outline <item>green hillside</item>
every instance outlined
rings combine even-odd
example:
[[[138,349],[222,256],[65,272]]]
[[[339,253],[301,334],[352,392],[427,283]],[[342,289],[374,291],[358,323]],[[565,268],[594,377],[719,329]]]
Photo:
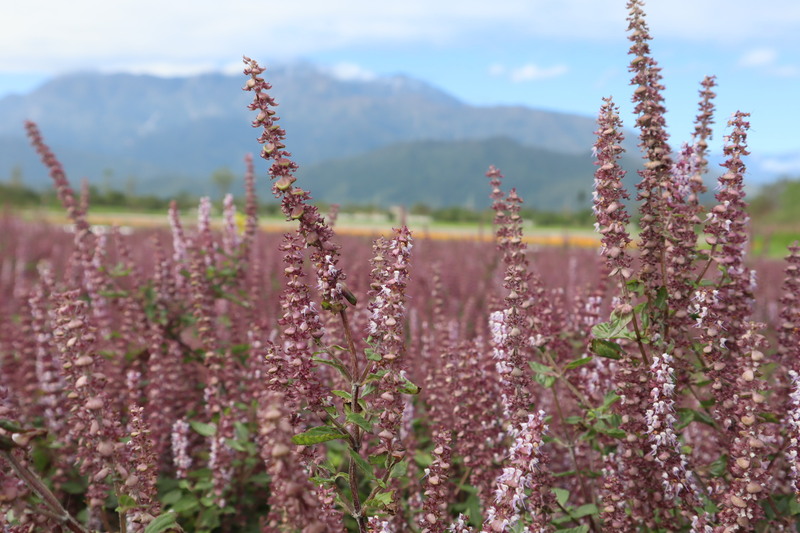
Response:
[[[594,167],[589,149],[582,155],[566,154],[525,146],[509,138],[496,137],[480,141],[428,141],[397,143],[359,156],[331,161],[299,169],[299,178],[317,199],[344,204],[406,205],[422,203],[432,207],[462,206],[481,208],[489,205],[487,180],[483,175],[491,164],[499,167],[506,177],[504,183],[507,188],[516,187],[528,206],[553,211],[589,208],[593,181]]]

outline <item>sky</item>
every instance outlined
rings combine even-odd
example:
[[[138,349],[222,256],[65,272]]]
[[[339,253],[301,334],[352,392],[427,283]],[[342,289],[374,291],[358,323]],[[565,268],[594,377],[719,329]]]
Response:
[[[18,2],[0,2],[0,96],[29,91],[58,74],[77,70],[142,73],[173,76],[213,71],[240,72],[243,53],[273,66],[298,60],[310,61],[344,79],[364,79],[399,74],[421,79],[468,103],[478,105],[513,104],[595,116],[604,96],[612,96],[622,109],[622,120],[631,127],[627,28],[625,0],[410,0],[378,2],[374,0],[294,0],[285,3],[270,0],[182,1],[146,0],[89,0]],[[668,123],[674,147],[687,140],[697,108],[699,82],[707,75],[718,76],[717,118],[714,143],[720,149],[728,118],[736,109],[751,113],[750,149],[763,158],[794,152],[800,169],[800,2],[795,0],[650,0],[645,6],[654,56],[663,70]],[[775,165],[787,164],[775,156]]]

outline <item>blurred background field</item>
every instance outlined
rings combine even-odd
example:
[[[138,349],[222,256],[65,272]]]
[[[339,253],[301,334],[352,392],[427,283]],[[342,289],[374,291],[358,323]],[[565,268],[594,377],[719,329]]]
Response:
[[[489,210],[479,210],[462,207],[434,208],[419,204],[408,208],[397,206],[387,207],[349,205],[340,210],[337,220],[337,232],[346,235],[376,236],[390,234],[392,228],[403,219],[417,236],[439,240],[476,240],[488,242],[492,240],[491,226],[492,214]],[[751,228],[752,232],[751,253],[757,257],[781,258],[786,255],[788,246],[800,238],[800,181],[785,179],[758,189],[750,200]],[[135,196],[118,191],[102,194],[94,187],[91,196],[92,208],[88,218],[91,224],[98,226],[133,228],[154,228],[167,226],[168,199],[154,196]],[[550,212],[536,209],[523,209],[525,239],[530,245],[598,248],[599,236],[593,229],[591,210]],[[12,211],[29,220],[44,220],[57,224],[67,224],[67,218],[52,191],[36,191],[18,183],[0,182],[0,204],[5,211]],[[291,226],[278,213],[277,204],[261,206],[260,229],[270,232],[284,232]],[[199,198],[182,194],[177,201],[187,221],[193,219]],[[217,200],[216,224],[221,225],[221,200]],[[331,206],[323,203],[319,206],[324,213]]]

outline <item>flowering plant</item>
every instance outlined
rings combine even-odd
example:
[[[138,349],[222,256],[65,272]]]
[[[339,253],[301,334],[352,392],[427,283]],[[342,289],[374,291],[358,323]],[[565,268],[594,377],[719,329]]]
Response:
[[[487,171],[495,220],[495,247],[479,242],[439,242],[413,236],[404,224],[367,246],[361,239],[336,236],[334,212],[324,217],[298,182],[263,66],[246,57],[244,71],[273,193],[292,228],[281,237],[258,231],[254,162],[248,157],[244,224],[237,224],[237,205],[230,196],[222,202],[222,224],[215,225],[211,200],[202,199],[194,228],[171,206],[168,230],[101,233],[88,222],[88,188],[77,199],[62,168],[33,123],[26,124],[31,141],[49,169],[72,226],[70,231],[3,216],[0,267],[0,522],[4,531],[247,532],[500,532],[677,531],[712,532],[796,530],[800,476],[800,247],[792,246],[785,267],[749,261],[744,179],[749,115],[738,111],[731,117],[713,206],[702,206],[716,81],[703,79],[693,140],[674,154],[666,134],[660,70],[651,55],[642,1],[630,0],[631,72],[643,167],[639,172],[637,217],[623,180],[624,125],[612,98],[604,99],[598,116],[594,208],[601,252],[527,248],[517,191],[504,192],[500,169]],[[784,278],[779,299],[754,282],[756,269],[768,278]]]

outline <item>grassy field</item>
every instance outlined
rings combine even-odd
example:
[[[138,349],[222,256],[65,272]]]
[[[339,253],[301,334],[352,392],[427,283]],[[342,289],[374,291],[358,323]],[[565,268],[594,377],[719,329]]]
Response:
[[[438,240],[470,240],[489,241],[493,240],[491,224],[470,222],[441,222],[422,217],[410,216],[407,223],[417,237]],[[595,248],[599,245],[599,236],[592,228],[576,227],[537,226],[528,222],[524,228],[525,242],[532,245]],[[752,235],[752,255],[762,257],[781,258],[786,256],[788,247],[794,242],[800,240],[800,226],[754,224]],[[166,212],[136,212],[105,207],[93,209],[89,216],[90,223],[99,226],[115,226],[123,228],[152,228],[168,226]],[[378,216],[342,214],[337,221],[336,231],[344,235],[354,235],[370,237],[391,235],[392,227],[398,225],[387,216]],[[56,224],[68,224],[63,210],[38,208],[22,210],[23,217],[33,220],[43,220]],[[274,232],[283,232],[293,228],[292,224],[279,217],[262,216],[260,220],[261,231]],[[190,226],[196,214],[192,211],[184,211],[181,216]],[[216,217],[213,222],[219,227],[222,223],[222,217]]]
[[[409,228],[420,238],[439,240],[473,240],[490,241],[494,239],[491,226],[486,224],[465,222],[461,223],[439,222],[421,218],[411,217],[408,221]],[[537,227],[528,223],[525,228],[525,242],[535,245],[593,248],[599,246],[599,236],[590,228],[548,227]],[[93,210],[88,217],[90,224],[100,226],[112,226],[134,228],[150,228],[168,226],[167,214],[109,210]],[[371,218],[342,215],[337,222],[336,231],[345,235],[358,235],[369,237],[391,234],[392,227],[398,225],[387,217],[377,217]],[[43,220],[56,224],[68,224],[67,216],[60,210],[31,209],[23,211],[23,216],[31,220]],[[265,232],[282,232],[293,229],[293,225],[280,217],[270,217],[260,216],[260,228]],[[184,212],[181,217],[190,224],[194,216],[194,212]],[[212,220],[218,227],[223,223],[221,217],[216,217]]]

